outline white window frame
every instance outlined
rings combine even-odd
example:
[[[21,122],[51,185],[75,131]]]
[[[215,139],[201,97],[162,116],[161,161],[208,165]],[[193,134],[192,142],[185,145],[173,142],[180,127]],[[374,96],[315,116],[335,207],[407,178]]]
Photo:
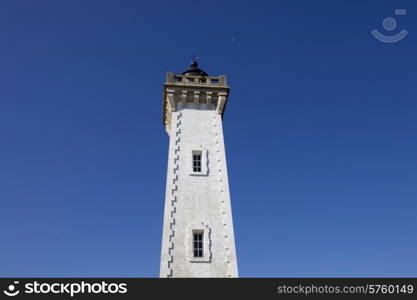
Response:
[[[202,159],[203,155],[202,151],[198,150],[193,150],[192,153],[192,164],[193,172],[197,173],[201,173],[202,171]],[[199,156],[199,160],[200,166],[195,166],[195,162],[196,162],[195,156]],[[194,170],[197,168],[201,169],[198,171]]]
[[[203,223],[192,223],[194,224],[189,224],[187,232],[186,244],[187,252],[186,250],[187,255],[187,259],[191,262],[203,262],[210,263],[212,258],[211,245],[211,228],[207,225]],[[203,257],[194,257],[194,233],[203,233]]]
[[[194,176],[207,176],[209,171],[208,166],[208,150],[201,146],[190,146],[188,150],[188,158],[187,156],[188,163],[188,167],[189,175]],[[193,166],[193,154],[195,153],[201,153],[201,172],[195,172]]]
[[[196,229],[192,230],[192,238],[193,242],[192,245],[193,249],[193,253],[192,253],[194,258],[199,258],[204,257],[204,244],[205,246],[204,239],[205,234],[204,230],[194,230]],[[201,243],[202,248],[197,248],[196,250],[195,244],[197,241],[197,243],[200,242],[195,240],[195,235],[201,235],[202,238]],[[197,252],[201,250],[201,256],[196,256],[195,253],[197,250]]]

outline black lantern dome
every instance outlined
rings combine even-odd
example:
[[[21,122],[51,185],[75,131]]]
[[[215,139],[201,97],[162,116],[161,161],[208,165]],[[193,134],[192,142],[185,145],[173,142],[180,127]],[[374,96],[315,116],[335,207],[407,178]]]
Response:
[[[202,69],[198,68],[198,64],[197,61],[193,61],[190,65],[190,68],[182,73],[182,75],[199,76],[208,76],[208,74],[204,71]]]

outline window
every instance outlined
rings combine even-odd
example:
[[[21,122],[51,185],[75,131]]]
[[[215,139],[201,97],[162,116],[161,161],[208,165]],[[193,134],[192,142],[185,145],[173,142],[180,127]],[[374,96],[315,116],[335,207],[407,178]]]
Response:
[[[201,151],[196,151],[194,152],[193,153],[193,172],[201,172]]]
[[[192,263],[212,263],[212,251],[211,247],[212,243],[212,231],[210,227],[204,222],[199,221],[187,224],[186,244],[185,259]]]
[[[203,257],[203,232],[201,231],[197,231],[199,232],[193,232],[193,249],[194,257]]]
[[[188,149],[187,150],[188,154],[187,155],[187,167],[189,175],[194,176],[207,176],[209,175],[208,162],[208,150],[202,146],[200,145],[190,145]]]

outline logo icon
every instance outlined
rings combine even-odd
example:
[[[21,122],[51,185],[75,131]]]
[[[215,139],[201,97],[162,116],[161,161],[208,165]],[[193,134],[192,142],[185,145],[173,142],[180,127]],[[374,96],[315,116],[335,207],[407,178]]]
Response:
[[[20,291],[16,289],[16,285],[19,284],[19,281],[14,281],[14,283],[9,285],[7,290],[2,291],[8,296],[14,296],[18,295]]]
[[[394,35],[385,35],[380,32],[376,29],[375,29],[371,31],[371,33],[375,38],[382,42],[389,43],[394,43],[399,41],[403,39],[407,36],[408,32],[407,30],[403,29],[398,33]],[[395,18],[391,17],[387,17],[383,20],[382,24],[383,28],[388,32],[393,31],[397,26],[397,22]],[[406,15],[406,9],[397,9],[394,11],[395,15]]]

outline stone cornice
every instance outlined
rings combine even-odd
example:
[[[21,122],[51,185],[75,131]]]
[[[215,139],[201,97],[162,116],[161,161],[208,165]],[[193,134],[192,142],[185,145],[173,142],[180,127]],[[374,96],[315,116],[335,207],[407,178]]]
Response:
[[[163,123],[168,134],[170,134],[171,124],[171,115],[173,111],[177,111],[179,107],[183,108],[208,109],[216,110],[223,117],[230,89],[227,85],[227,80],[225,74],[217,77],[209,76],[200,76],[178,75],[169,72],[167,75],[167,81],[163,86]]]

